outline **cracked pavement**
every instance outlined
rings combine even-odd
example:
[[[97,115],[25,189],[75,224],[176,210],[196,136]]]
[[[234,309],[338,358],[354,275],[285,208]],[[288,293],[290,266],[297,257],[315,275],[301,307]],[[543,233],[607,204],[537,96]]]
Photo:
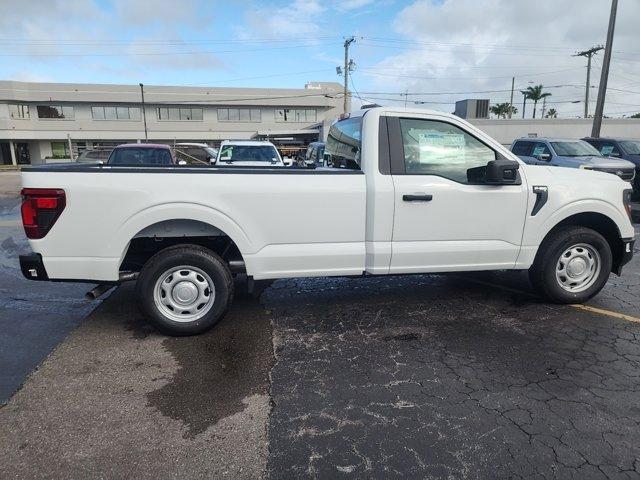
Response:
[[[140,315],[131,286],[119,288],[98,305],[80,301],[86,286],[53,291],[42,285],[19,281],[12,261],[25,243],[17,228],[2,228],[0,332],[0,360],[32,358],[15,376],[21,387],[0,410],[0,478],[305,478],[568,478],[640,478],[640,324],[567,306],[548,305],[531,294],[525,274],[511,272],[387,277],[277,280],[256,300],[241,292],[227,316],[213,331],[199,337],[169,338],[155,333]],[[612,276],[604,291],[588,305],[640,317],[640,254],[620,277]],[[4,209],[5,222],[16,210],[11,206]]]

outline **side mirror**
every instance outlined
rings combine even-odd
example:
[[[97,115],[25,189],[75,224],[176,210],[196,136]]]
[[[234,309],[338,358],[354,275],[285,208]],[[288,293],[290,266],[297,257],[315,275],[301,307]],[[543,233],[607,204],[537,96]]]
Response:
[[[506,159],[499,159],[497,160],[492,160],[486,165],[484,183],[498,185],[513,185],[520,184],[520,179],[518,175],[518,170],[520,166],[518,162]]]
[[[187,165],[187,162],[184,160],[179,160],[178,163],[178,165]]]
[[[552,156],[548,153],[543,153],[538,156],[538,159],[544,161],[549,161],[551,157]]]

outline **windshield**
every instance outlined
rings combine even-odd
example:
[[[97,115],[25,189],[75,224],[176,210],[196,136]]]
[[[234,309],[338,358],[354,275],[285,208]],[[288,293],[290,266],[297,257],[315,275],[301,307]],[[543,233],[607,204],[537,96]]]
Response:
[[[129,148],[118,148],[114,150],[108,160],[108,164],[113,165],[148,165],[152,166],[163,165],[169,165],[173,164],[171,155],[168,149],[160,148],[138,147],[131,147]]]
[[[263,162],[271,164],[279,162],[279,156],[277,150],[272,145],[226,145],[221,148],[218,160],[222,162]]]
[[[586,142],[580,141],[574,141],[570,142],[550,142],[557,155],[562,156],[576,157],[579,156],[602,156],[596,148]]]
[[[619,143],[627,154],[632,155],[640,155],[640,142],[636,141],[620,141]]]

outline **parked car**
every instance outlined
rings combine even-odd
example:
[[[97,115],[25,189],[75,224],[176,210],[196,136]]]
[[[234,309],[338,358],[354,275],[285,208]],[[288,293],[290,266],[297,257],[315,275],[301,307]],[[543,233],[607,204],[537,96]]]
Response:
[[[522,138],[514,141],[511,146],[511,151],[525,162],[532,165],[548,165],[599,171],[616,175],[628,182],[633,182],[635,175],[635,165],[628,161],[604,156],[590,144],[582,140],[578,140],[554,138]]]
[[[218,166],[246,166],[269,167],[274,166],[279,167],[285,165],[275,146],[271,142],[263,141],[225,140],[221,144],[215,164]]]
[[[104,162],[106,163],[113,149],[111,148],[96,148],[92,149],[87,149],[80,153],[76,160],[79,163],[93,163]]]
[[[524,164],[504,146],[461,118],[441,112],[393,107],[362,109],[335,122],[330,128],[325,152],[338,168],[302,169],[276,167],[272,146],[229,142],[221,148],[222,162],[233,161],[246,146],[259,151],[264,168],[159,168],[149,175],[148,168],[70,164],[25,167],[22,171],[22,220],[33,254],[20,256],[21,272],[31,280],[68,280],[100,283],[98,293],[126,280],[136,279],[142,310],[158,329],[173,335],[199,334],[219,322],[233,299],[234,287],[233,275],[243,273],[252,281],[294,277],[379,275],[491,270],[528,270],[533,285],[544,297],[559,303],[581,303],[599,293],[613,271],[617,275],[632,257],[635,231],[631,222],[630,185],[613,175],[581,169],[549,168]]]
[[[115,147],[109,157],[107,164],[110,165],[133,166],[166,166],[177,165],[178,161],[173,151],[168,145],[160,144],[152,144],[135,143],[131,144],[123,144]]]
[[[305,163],[310,164],[316,165],[318,167],[327,166],[324,160],[325,142],[313,142],[308,145],[305,158]]]
[[[602,155],[626,160],[634,163],[636,169],[635,178],[633,183],[635,196],[640,198],[640,140],[634,139],[610,138],[601,138],[584,138],[583,140],[589,143],[597,149]]]
[[[178,160],[183,160],[188,164],[209,164],[214,163],[217,156],[218,150],[205,143],[177,143],[173,145],[175,153]]]

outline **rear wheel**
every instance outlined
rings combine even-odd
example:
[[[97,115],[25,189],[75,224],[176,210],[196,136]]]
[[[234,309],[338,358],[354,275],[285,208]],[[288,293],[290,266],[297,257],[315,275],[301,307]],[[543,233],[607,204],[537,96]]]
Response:
[[[587,228],[574,226],[567,226],[552,232],[544,241],[540,247],[533,265],[529,272],[531,282],[538,292],[552,301],[559,303],[582,303],[595,295],[603,288],[611,272],[612,256],[610,245],[602,235],[595,231]]]
[[[137,287],[141,308],[156,328],[166,334],[179,336],[199,334],[211,328],[222,318],[233,298],[233,279],[227,264],[215,253],[205,248],[194,245],[178,245],[160,251],[145,263],[138,278]]]

